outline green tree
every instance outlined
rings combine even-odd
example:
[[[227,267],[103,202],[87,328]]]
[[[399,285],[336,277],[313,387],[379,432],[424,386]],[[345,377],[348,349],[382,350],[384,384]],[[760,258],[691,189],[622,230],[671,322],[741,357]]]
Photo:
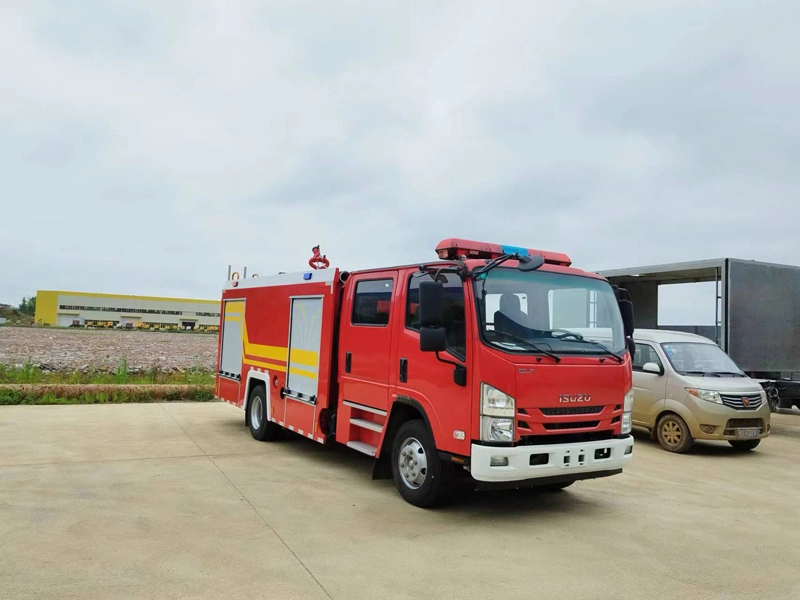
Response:
[[[28,298],[24,296],[18,308],[19,312],[20,312],[26,315],[33,316],[35,315],[36,301],[36,296]]]

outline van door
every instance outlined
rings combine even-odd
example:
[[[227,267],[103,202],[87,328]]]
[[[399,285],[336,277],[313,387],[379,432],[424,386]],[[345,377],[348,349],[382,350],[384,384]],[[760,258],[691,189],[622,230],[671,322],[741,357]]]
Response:
[[[635,424],[651,427],[655,426],[655,419],[665,405],[665,400],[667,379],[663,363],[654,347],[650,344],[637,342],[632,368],[634,397],[632,417]],[[645,372],[642,367],[648,363],[656,363],[661,369],[661,374]]]
[[[389,405],[390,389],[390,363],[393,329],[390,325],[394,307],[394,296],[397,285],[397,271],[385,271],[378,273],[366,273],[352,276],[349,281],[341,315],[339,368],[340,374],[340,400],[386,411]]]

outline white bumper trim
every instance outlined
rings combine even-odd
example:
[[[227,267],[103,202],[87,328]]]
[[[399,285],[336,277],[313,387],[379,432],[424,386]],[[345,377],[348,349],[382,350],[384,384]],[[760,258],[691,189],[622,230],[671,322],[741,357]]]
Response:
[[[581,443],[509,447],[497,447],[472,444],[471,449],[470,471],[473,478],[479,481],[494,482],[505,482],[557,476],[564,476],[621,469],[632,459],[633,437],[629,436],[622,439],[614,439]],[[490,462],[492,457],[508,457],[508,466],[491,467]],[[531,465],[531,455],[548,454],[548,463]]]

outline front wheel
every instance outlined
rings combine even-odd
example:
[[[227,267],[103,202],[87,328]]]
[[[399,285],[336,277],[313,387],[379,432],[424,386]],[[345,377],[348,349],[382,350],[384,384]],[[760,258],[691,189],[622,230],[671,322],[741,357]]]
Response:
[[[667,451],[677,453],[684,453],[689,451],[694,444],[694,440],[685,421],[679,416],[675,414],[666,414],[659,421],[656,428],[657,438],[661,446]]]
[[[441,503],[447,499],[453,487],[454,470],[453,465],[440,461],[432,437],[422,420],[412,420],[401,425],[393,439],[391,456],[393,477],[398,491],[407,502],[419,507],[431,507]]]
[[[749,451],[755,449],[759,444],[761,440],[759,439],[755,439],[753,440],[729,440],[729,444],[737,451]]]

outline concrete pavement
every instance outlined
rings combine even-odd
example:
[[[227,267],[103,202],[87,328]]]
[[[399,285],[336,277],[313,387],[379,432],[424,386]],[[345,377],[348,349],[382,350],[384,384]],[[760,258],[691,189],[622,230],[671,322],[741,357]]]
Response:
[[[317,599],[451,598],[720,599],[786,599],[800,597],[800,415],[775,415],[775,434],[750,454],[736,454],[726,445],[701,444],[688,456],[666,454],[644,435],[638,435],[632,465],[622,476],[577,483],[563,493],[488,493],[468,495],[449,507],[425,512],[403,502],[390,481],[371,481],[370,459],[345,448],[324,447],[304,439],[268,444],[254,441],[244,426],[242,410],[220,403],[0,407],[0,598],[300,598]]]

